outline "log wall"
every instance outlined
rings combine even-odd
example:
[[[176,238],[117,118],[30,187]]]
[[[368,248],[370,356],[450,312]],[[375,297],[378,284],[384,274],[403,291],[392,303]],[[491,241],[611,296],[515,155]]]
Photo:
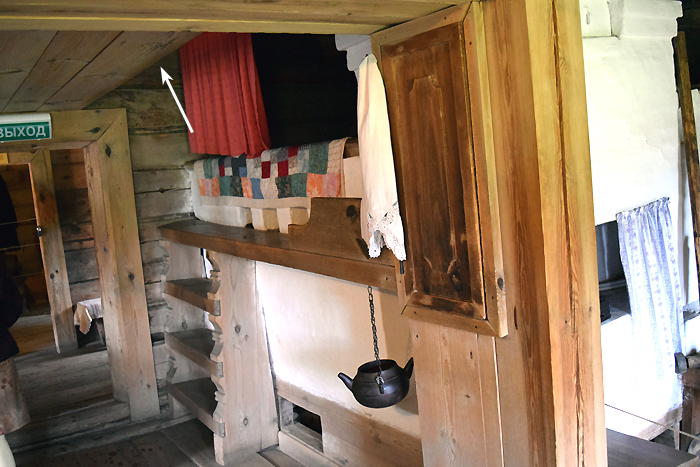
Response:
[[[162,412],[166,414],[165,380],[168,358],[163,345],[163,329],[167,306],[162,299],[160,281],[165,261],[165,251],[158,246],[157,226],[193,215],[187,171],[183,168],[184,163],[198,156],[190,154],[186,127],[169,91],[160,81],[161,65],[174,79],[171,83],[184,104],[178,53],[175,53],[90,105],[88,109],[126,108],[131,154],[135,198],[141,251],[150,325]],[[61,225],[72,300],[74,304],[81,300],[98,297],[100,292],[83,155],[81,150],[51,151],[59,217]]]

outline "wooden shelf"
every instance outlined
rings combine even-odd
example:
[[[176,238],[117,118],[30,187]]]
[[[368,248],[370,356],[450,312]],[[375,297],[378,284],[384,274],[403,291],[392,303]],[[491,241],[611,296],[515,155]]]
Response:
[[[201,378],[194,380],[172,384],[168,384],[168,390],[169,394],[188,409],[203,423],[214,433],[222,437],[225,435],[224,425],[214,420],[213,415],[217,405],[215,398],[216,386],[209,378]]]
[[[164,287],[163,293],[170,295],[208,312],[216,316],[220,316],[220,306],[219,301],[209,298],[209,293],[212,287],[212,280],[205,278],[192,278],[188,279],[183,279],[167,281]]]
[[[297,247],[290,246],[290,236],[276,231],[262,231],[239,227],[234,227],[211,223],[195,219],[190,219],[161,226],[159,230],[161,238],[174,242],[206,249],[239,257],[283,266],[333,277],[344,280],[373,286],[389,290],[396,290],[396,278],[393,265],[384,258],[372,259],[367,258],[357,259],[321,254]]]
[[[211,360],[210,355],[214,347],[214,343],[211,330],[205,329],[194,329],[192,330],[165,333],[165,344],[171,349],[175,350],[206,370],[216,377],[223,377],[223,366],[221,362],[215,362]]]

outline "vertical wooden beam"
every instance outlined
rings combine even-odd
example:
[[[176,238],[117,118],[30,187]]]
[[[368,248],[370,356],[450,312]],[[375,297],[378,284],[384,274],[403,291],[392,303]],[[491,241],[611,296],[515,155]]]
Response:
[[[110,363],[117,363],[112,373],[116,394],[122,395],[126,387],[132,420],[145,419],[159,415],[159,406],[138,233],[125,110],[121,109],[101,138],[88,146],[85,151],[85,160],[98,270],[101,282],[101,292],[105,325],[112,349]]]
[[[264,323],[256,286],[256,267],[253,261],[208,250],[208,255],[213,267],[211,279],[220,283],[214,294],[221,304],[221,315],[208,317],[215,328],[213,335],[215,345],[210,359],[223,364],[223,377],[212,376],[212,381],[217,385],[216,398],[218,403],[213,418],[225,426],[225,436],[214,434],[215,457],[218,463],[224,465],[246,457],[278,443],[278,426],[274,392]]]
[[[72,303],[70,293],[62,239],[57,210],[50,154],[48,150],[37,151],[29,164],[37,225],[41,227],[40,244],[51,312],[56,349],[60,353],[77,349],[77,340],[75,328],[73,322]]]
[[[504,449],[504,465],[552,466],[557,465],[607,465],[603,406],[602,369],[592,190],[579,7],[577,0],[498,0],[483,3],[489,66],[506,275],[509,336],[496,340]]]
[[[675,52],[676,80],[683,128],[684,140],[683,145],[685,154],[693,224],[693,231],[696,261],[696,270],[700,278],[700,163],[698,153],[698,145],[692,97],[685,35],[683,31],[679,31],[677,36],[673,40]]]

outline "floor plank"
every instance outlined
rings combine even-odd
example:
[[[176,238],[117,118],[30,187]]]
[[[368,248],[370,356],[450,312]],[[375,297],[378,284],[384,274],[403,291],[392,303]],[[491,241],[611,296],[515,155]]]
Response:
[[[38,460],[33,461],[28,463],[17,464],[18,466],[25,467],[54,467],[58,466],[65,467],[79,467],[78,460],[74,453],[69,453],[56,457],[46,458]]]
[[[128,442],[125,441],[118,444],[114,443],[96,447],[75,453],[75,457],[79,460],[76,467],[83,467],[130,466],[137,464],[144,466],[152,467],[143,457],[139,455],[137,450],[133,449],[129,449]],[[63,467],[74,467],[67,465]]]
[[[609,467],[698,467],[698,457],[659,444],[613,431],[607,429],[608,463]]]
[[[31,456],[23,455],[16,457],[17,467],[179,467],[222,467],[214,461],[213,433],[197,420],[193,419],[173,426],[152,425],[150,430],[146,432],[140,430],[136,427],[132,427],[132,432],[139,434],[128,439],[114,438],[112,434],[106,433],[100,436],[90,435],[88,441],[87,448],[66,453],[67,446],[60,446],[50,452],[36,453]],[[263,454],[257,454],[236,460],[227,467],[303,467],[298,463],[272,447]],[[97,444],[101,440],[106,444]]]
[[[56,357],[52,354],[34,358],[30,355],[15,360],[24,394],[32,420],[39,420],[75,409],[85,405],[85,401],[95,400],[112,394],[112,382],[106,349],[98,351],[87,351]]]
[[[181,451],[161,432],[157,432],[133,439],[132,442],[146,459],[152,466],[171,467],[197,467],[197,464]]]

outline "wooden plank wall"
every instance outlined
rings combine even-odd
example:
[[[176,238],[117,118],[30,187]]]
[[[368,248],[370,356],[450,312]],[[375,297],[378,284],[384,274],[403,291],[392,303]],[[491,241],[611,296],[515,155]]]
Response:
[[[165,373],[167,369],[167,355],[162,344],[166,307],[161,295],[160,279],[165,263],[164,250],[159,247],[157,227],[165,223],[192,216],[192,210],[188,174],[182,167],[184,163],[196,157],[190,154],[186,127],[169,91],[160,81],[160,65],[173,77],[173,86],[183,102],[179,56],[176,52],[89,106],[90,109],[126,108],[130,143],[135,197],[144,277],[160,398],[162,411],[166,411],[167,399],[165,395]],[[81,150],[52,151],[53,169],[68,272],[73,302],[99,296],[100,290],[97,269],[83,155]]]

